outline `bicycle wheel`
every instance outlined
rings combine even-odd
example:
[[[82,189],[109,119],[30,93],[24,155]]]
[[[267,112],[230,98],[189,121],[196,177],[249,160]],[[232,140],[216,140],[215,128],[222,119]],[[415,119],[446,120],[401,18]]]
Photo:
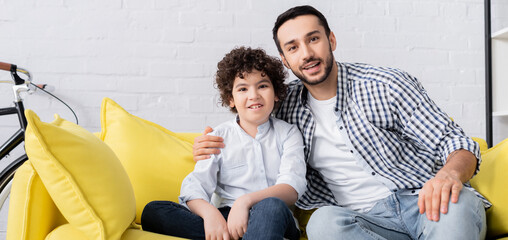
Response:
[[[5,201],[7,200],[10,194],[11,187],[12,183],[12,180],[16,171],[28,158],[26,154],[23,155],[19,157],[6,167],[0,174],[0,212],[4,212],[4,211],[8,210],[8,205],[4,206]]]

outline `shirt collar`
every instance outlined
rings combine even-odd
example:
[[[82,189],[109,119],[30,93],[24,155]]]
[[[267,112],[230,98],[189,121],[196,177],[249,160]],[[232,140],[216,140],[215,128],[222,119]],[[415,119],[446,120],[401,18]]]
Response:
[[[348,77],[347,70],[346,66],[340,63],[341,62],[336,62],[338,69],[338,77],[337,92],[336,94],[337,100],[335,108],[336,111],[342,110],[346,108],[348,92]],[[298,97],[298,101],[304,106],[308,106],[307,103],[308,99],[307,98],[308,91],[305,86],[305,85],[302,84],[302,89]]]
[[[258,133],[257,131],[256,138],[257,138],[266,134],[270,129],[272,125],[272,119],[270,116],[269,119],[265,122],[257,127]],[[238,130],[247,136],[251,137],[250,135],[245,132],[246,131],[242,129],[238,122],[239,122],[239,115],[236,115],[235,120],[235,124]]]
[[[348,72],[346,66],[338,62],[337,61],[338,69],[338,75],[337,94],[336,111],[342,111],[346,109],[347,103],[347,98],[349,94],[348,91]]]

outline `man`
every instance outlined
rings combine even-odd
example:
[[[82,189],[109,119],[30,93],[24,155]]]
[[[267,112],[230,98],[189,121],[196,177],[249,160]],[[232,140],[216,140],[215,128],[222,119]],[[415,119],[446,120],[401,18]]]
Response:
[[[309,6],[300,6],[288,10],[277,18],[273,31],[273,36],[283,62],[299,79],[290,83],[288,96],[276,113],[276,117],[298,126],[304,137],[307,172],[308,190],[295,205],[303,209],[318,208],[312,215],[307,226],[309,239],[484,239],[486,229],[484,205],[488,207],[489,203],[469,186],[468,181],[478,170],[481,162],[478,145],[464,134],[463,130],[436,106],[416,79],[405,72],[395,69],[375,67],[367,64],[355,64],[336,62],[332,52],[336,49],[336,39],[325,18],[319,11]],[[207,135],[196,138],[194,155],[196,160],[205,159],[207,154],[214,154],[222,145],[219,139]]]

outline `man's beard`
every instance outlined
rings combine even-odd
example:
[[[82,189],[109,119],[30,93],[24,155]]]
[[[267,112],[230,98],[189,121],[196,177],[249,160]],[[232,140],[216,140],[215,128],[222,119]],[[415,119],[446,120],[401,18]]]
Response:
[[[333,60],[333,54],[331,49],[330,47],[329,54],[327,57],[326,62],[325,74],[321,78],[316,81],[310,81],[306,78],[305,78],[303,74],[296,73],[292,68],[291,70],[295,76],[296,76],[303,82],[309,85],[317,85],[323,82],[327,79],[330,74],[334,63]],[[317,60],[318,59],[313,58],[311,59],[310,59],[306,62],[309,62]]]

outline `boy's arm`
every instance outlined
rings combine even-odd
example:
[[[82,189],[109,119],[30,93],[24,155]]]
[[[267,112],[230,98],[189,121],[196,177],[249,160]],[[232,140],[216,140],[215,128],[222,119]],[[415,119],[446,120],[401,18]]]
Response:
[[[286,133],[284,134],[285,138],[283,142],[282,148],[283,150],[279,169],[279,173],[277,177],[276,185],[281,184],[286,184],[292,187],[297,193],[297,198],[292,204],[303,195],[306,190],[306,165],[304,153],[304,145],[302,136],[300,131],[295,125],[291,125]]]
[[[275,197],[280,199],[288,205],[292,205],[296,202],[298,198],[298,194],[295,189],[291,186],[287,184],[277,184],[262,190],[246,194],[238,198],[234,203],[229,214],[227,223],[230,235],[234,239],[238,239],[243,236],[246,231],[247,227],[249,212],[250,208],[262,200],[271,197]]]
[[[206,239],[230,239],[226,221],[218,209],[209,203],[212,194],[216,187],[217,181],[217,175],[219,167],[220,155],[212,155],[210,159],[207,159],[197,162],[193,171],[183,181],[179,198],[180,203],[188,207],[190,211],[198,215],[203,218]]]
[[[226,221],[218,209],[206,201],[202,199],[195,199],[187,202],[187,205],[192,212],[198,215],[203,218],[204,223],[204,227],[206,239],[230,239],[229,233]]]
[[[298,194],[295,189],[291,186],[287,184],[278,184],[271,186],[262,190],[246,194],[240,197],[234,202],[233,207],[236,205],[247,207],[248,210],[254,205],[264,199],[271,197],[275,197],[280,199],[289,206],[294,204],[298,198]]]
[[[207,159],[197,162],[194,168],[193,172],[186,176],[182,183],[179,199],[179,202],[185,206],[188,201],[196,199],[202,199],[208,202],[210,201],[211,196],[215,190],[217,185],[217,175],[219,167],[219,163],[220,159],[219,155],[212,155],[211,159]]]
[[[217,182],[218,172],[220,168],[220,164],[222,163],[222,154],[216,154],[207,159],[201,160],[196,163],[193,171],[184,179],[182,183],[181,190],[179,198],[180,203],[190,208],[187,204],[190,200],[201,199],[210,203],[211,197],[217,186]],[[213,134],[220,135],[220,131]]]

